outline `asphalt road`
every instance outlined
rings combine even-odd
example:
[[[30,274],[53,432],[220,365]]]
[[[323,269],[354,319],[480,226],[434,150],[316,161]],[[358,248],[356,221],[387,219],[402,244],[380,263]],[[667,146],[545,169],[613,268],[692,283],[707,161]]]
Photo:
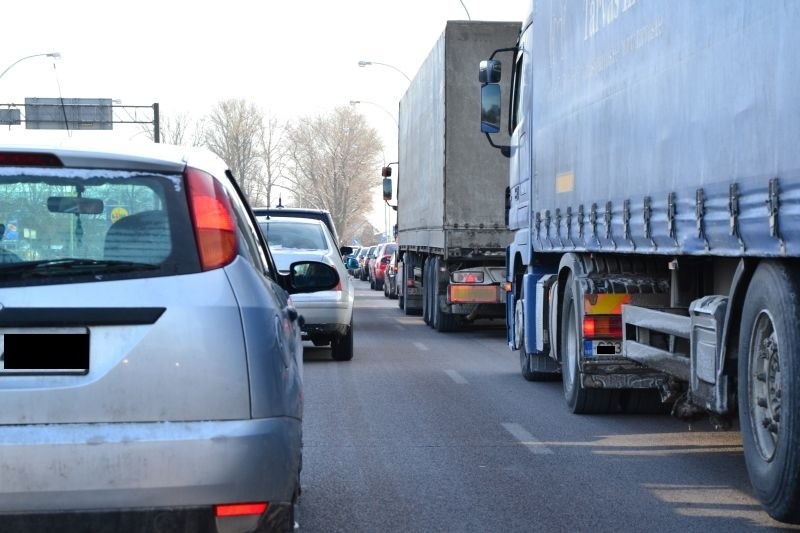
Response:
[[[507,349],[503,326],[482,326],[455,333],[440,334],[425,325],[420,317],[406,317],[393,301],[357,280],[354,359],[350,362],[332,362],[327,348],[306,347],[303,492],[298,514],[299,532],[401,532],[657,531],[661,532],[762,531],[788,527],[770,520],[752,496],[742,455],[740,434],[735,430],[715,432],[706,420],[689,424],[665,415],[572,415],[566,411],[560,382],[528,383],[519,374],[518,354]]]

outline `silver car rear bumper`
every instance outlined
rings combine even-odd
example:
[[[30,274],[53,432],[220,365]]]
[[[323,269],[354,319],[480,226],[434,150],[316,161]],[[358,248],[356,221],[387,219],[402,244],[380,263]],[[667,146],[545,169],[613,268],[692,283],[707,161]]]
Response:
[[[297,486],[301,457],[301,422],[295,418],[279,418],[233,421],[0,426],[0,513],[79,511],[83,510],[192,507],[223,503],[265,501],[290,502]]]

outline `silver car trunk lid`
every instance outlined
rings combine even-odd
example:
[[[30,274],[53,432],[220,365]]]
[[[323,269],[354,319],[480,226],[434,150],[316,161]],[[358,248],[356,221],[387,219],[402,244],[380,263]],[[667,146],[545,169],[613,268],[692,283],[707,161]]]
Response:
[[[239,309],[223,269],[203,273],[111,281],[3,288],[0,293],[0,341],[10,349],[0,362],[0,424],[178,421],[249,418],[250,410],[246,357]]]

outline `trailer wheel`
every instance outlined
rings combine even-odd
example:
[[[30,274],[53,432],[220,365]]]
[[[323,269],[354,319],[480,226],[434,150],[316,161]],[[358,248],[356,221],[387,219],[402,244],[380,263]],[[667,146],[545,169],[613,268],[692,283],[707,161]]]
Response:
[[[738,396],[740,424],[746,464],[751,482],[760,501],[770,515],[780,521],[800,523],[800,330],[800,287],[787,266],[782,264],[765,262],[759,265],[748,288],[743,308],[738,353]]]
[[[584,388],[581,378],[579,361],[582,351],[582,337],[580,329],[581,321],[578,316],[579,311],[573,291],[574,284],[572,275],[570,275],[565,286],[563,302],[561,310],[562,315],[562,326],[560,334],[560,352],[562,356],[562,364],[563,388],[567,406],[572,413],[579,414],[595,414],[612,412],[618,407],[619,389]]]
[[[438,257],[433,263],[433,272],[431,288],[433,306],[432,304],[433,326],[438,332],[448,332],[455,331],[459,325],[458,317],[453,314],[444,312],[441,307],[438,291],[438,276],[441,266],[441,262]]]
[[[425,324],[430,325],[430,309],[429,286],[429,269],[430,263],[428,258],[426,258],[423,263],[422,276],[422,316]]]

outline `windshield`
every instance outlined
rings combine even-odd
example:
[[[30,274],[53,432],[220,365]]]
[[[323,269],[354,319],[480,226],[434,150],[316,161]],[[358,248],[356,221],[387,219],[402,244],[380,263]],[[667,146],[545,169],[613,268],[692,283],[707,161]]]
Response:
[[[274,251],[279,251],[283,249],[308,250],[318,250],[329,251],[329,246],[324,236],[322,227],[317,224],[300,223],[271,220],[267,222],[261,222],[260,226],[265,234],[270,249]]]
[[[177,179],[127,172],[68,170],[44,170],[37,177],[35,170],[6,168],[0,174],[0,281],[6,282],[36,277],[39,281],[67,276],[143,271],[162,266],[172,254],[174,249],[167,197],[177,195]]]

